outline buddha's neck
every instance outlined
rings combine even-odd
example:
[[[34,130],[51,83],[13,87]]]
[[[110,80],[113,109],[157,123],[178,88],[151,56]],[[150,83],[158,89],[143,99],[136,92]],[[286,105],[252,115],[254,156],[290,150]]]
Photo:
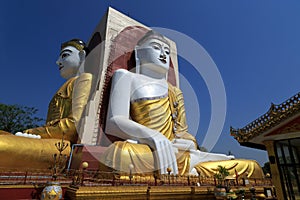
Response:
[[[157,79],[166,79],[167,75],[167,71],[161,67],[156,66],[151,64],[145,64],[140,66],[139,73],[152,78]]]
[[[78,68],[75,72],[74,70],[72,74],[68,74],[70,75],[66,78],[67,80],[71,78],[79,76],[83,73],[84,73],[84,61]]]
[[[80,76],[81,72],[78,71],[77,73],[70,74],[67,76],[61,77],[64,78],[66,80],[68,80],[74,77]]]

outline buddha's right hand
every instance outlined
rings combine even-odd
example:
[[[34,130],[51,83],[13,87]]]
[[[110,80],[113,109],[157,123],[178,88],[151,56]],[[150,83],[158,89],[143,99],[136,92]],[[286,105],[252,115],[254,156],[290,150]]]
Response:
[[[173,139],[172,142],[173,146],[181,150],[189,151],[190,150],[196,150],[196,147],[194,141],[185,139]]]
[[[43,133],[47,132],[45,131],[45,127],[35,127],[37,128],[33,128],[25,130],[22,132],[24,133],[37,135],[41,135],[42,137]]]
[[[172,174],[178,174],[178,169],[177,162],[175,154],[178,151],[172,144],[165,136],[158,132],[158,133],[151,137],[150,146],[150,147],[155,150],[153,151],[156,159],[156,170],[160,171],[161,174],[167,174],[168,172],[168,168],[171,169]]]

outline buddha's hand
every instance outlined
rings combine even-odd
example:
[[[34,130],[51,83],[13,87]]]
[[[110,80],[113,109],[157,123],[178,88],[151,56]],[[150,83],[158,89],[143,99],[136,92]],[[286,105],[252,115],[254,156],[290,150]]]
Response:
[[[170,141],[163,135],[158,132],[154,135],[152,135],[151,139],[146,142],[153,149],[154,149],[156,165],[156,170],[160,171],[161,174],[167,174],[169,169],[171,169],[171,173],[176,174],[178,174],[178,169],[177,162],[175,154],[176,153],[178,152],[178,149],[174,147]]]
[[[196,150],[196,147],[194,141],[185,139],[173,139],[172,142],[173,146],[181,150],[187,150],[185,151],[192,150]]]
[[[28,129],[23,131],[23,133],[32,134],[39,135],[43,135],[41,134],[45,133],[45,128],[43,127],[35,127],[37,128]]]

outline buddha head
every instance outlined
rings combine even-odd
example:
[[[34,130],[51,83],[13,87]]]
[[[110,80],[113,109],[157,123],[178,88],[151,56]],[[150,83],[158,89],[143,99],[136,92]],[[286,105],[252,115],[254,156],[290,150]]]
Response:
[[[162,35],[159,33],[152,30],[150,31],[149,31],[139,40],[135,49],[136,57],[137,69],[137,73],[142,73],[143,75],[143,70],[149,71],[150,70],[156,73],[162,74],[166,75],[169,69],[170,61],[170,45],[166,38]]]
[[[77,75],[79,68],[84,61],[87,53],[87,49],[85,44],[82,40],[78,39],[72,39],[72,40],[65,42],[61,44],[61,49],[59,57],[56,63],[59,67],[60,74],[63,78],[68,79],[72,77]]]

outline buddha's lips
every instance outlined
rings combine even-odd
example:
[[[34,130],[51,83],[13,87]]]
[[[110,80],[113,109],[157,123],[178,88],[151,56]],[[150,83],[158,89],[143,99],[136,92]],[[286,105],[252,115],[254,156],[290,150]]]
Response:
[[[167,63],[165,59],[158,59],[164,64],[166,64]]]
[[[64,67],[62,66],[60,66],[59,69],[60,70]]]

